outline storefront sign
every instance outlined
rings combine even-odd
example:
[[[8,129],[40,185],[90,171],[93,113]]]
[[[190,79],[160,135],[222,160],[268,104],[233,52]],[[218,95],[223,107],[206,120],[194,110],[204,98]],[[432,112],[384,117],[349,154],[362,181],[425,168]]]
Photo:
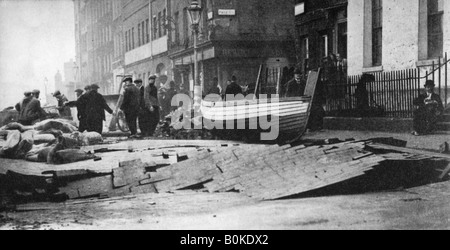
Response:
[[[236,14],[236,10],[232,9],[219,9],[218,11],[218,15],[221,16],[235,16]]]

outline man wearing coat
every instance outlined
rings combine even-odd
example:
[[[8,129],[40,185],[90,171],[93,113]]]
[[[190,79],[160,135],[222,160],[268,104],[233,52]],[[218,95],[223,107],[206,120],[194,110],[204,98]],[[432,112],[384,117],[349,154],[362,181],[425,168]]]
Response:
[[[58,104],[57,108],[60,115],[63,118],[71,120],[72,118],[72,116],[71,111],[69,106],[65,105],[68,101],[67,97],[64,96],[58,89],[53,95],[57,100]]]
[[[137,138],[137,120],[139,112],[140,106],[140,91],[132,82],[132,78],[127,78],[124,80],[125,86],[125,90],[123,102],[121,106],[121,110],[123,110],[125,114],[126,121],[131,133],[130,138]]]
[[[109,114],[113,114],[113,110],[108,106],[103,96],[98,93],[99,86],[95,84],[91,85],[91,89],[90,93],[86,94],[86,112],[85,110],[86,118],[86,124],[88,132],[96,132],[102,135],[103,127],[103,123],[106,119],[105,112],[106,110]]]
[[[428,80],[425,85],[426,93],[422,94],[414,100],[414,105],[418,107],[414,113],[414,128],[413,135],[418,136],[431,133],[434,130],[439,118],[444,112],[444,107],[441,99],[439,95],[434,92],[435,85],[432,80]]]
[[[149,79],[149,83],[145,88],[144,95],[145,107],[147,114],[149,117],[149,126],[148,135],[151,136],[153,135],[156,129],[160,119],[160,114],[158,96],[158,90],[155,85],[156,80],[156,76],[150,76]]]
[[[142,137],[148,137],[149,135],[150,121],[150,112],[147,110],[145,102],[145,88],[143,85],[143,81],[140,79],[138,79],[134,82],[139,91],[139,110],[138,114],[139,128],[141,132]]]
[[[41,119],[45,118],[47,114],[45,112],[41,107],[41,105],[39,99],[40,91],[38,90],[33,90],[31,96],[29,92],[25,93],[26,94],[24,100],[18,105],[16,105],[16,108],[19,112],[19,117],[18,122],[26,126],[32,125],[37,122]]]
[[[24,125],[30,125],[32,124],[28,124],[26,114],[27,106],[33,98],[33,96],[31,92],[26,92],[25,91],[23,100],[21,102],[17,103],[15,107],[16,109],[19,113],[19,117],[18,119],[19,123],[23,124]]]

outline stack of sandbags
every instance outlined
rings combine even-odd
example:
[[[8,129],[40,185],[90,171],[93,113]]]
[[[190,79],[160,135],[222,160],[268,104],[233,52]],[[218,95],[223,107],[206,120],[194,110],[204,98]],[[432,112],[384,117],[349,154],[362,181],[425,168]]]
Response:
[[[78,142],[79,146],[89,146],[99,144],[103,142],[103,138],[102,137],[99,133],[93,132],[86,132],[82,133],[78,132],[74,132],[71,134],[71,138],[72,138]]]
[[[17,159],[25,158],[25,155],[32,149],[34,142],[34,131],[27,131],[22,133],[18,130],[7,130],[6,132],[2,130],[2,146],[0,150],[0,157],[3,157]]]
[[[77,131],[77,127],[73,125],[68,121],[59,119],[55,120],[49,119],[51,120],[46,120],[35,124],[33,127],[35,130],[40,131],[57,130],[62,132],[63,133],[72,133],[76,131]]]

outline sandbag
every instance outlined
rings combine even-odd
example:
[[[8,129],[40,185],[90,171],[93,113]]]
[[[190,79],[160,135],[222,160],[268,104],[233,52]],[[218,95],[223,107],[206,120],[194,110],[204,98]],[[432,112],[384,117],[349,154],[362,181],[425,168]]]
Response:
[[[55,119],[55,121],[59,121],[58,122],[70,124],[71,126],[78,127],[77,122],[73,121],[74,120],[60,119]]]
[[[15,150],[17,149],[21,139],[21,135],[20,131],[16,130],[12,130],[14,131],[10,131],[7,137],[7,139],[5,143],[2,144],[5,145],[1,148],[0,157],[5,158],[14,158],[15,156]]]
[[[95,156],[91,154],[89,154],[81,150],[77,149],[67,149],[65,150],[61,150],[56,153],[56,159],[54,159],[54,164],[65,164],[83,161],[93,159],[95,158]]]
[[[34,129],[33,126],[25,126],[21,124],[16,122],[13,122],[6,125],[1,128],[0,129],[1,130],[17,130],[21,132],[29,131]]]
[[[25,159],[25,155],[33,148],[34,142],[34,131],[27,131],[21,134],[21,140],[15,152],[14,158],[19,159]]]
[[[77,129],[77,128],[65,120],[44,120],[44,121],[37,123],[34,125],[34,129],[40,131],[46,131],[52,129],[59,130],[63,132],[64,133],[71,133],[78,130]]]
[[[8,137],[9,131],[7,130],[0,130],[0,139],[2,139],[6,140],[7,135]]]
[[[75,133],[72,133],[71,137],[78,141],[80,146],[85,146],[96,145],[102,143],[103,143],[103,139],[101,135],[99,133],[93,132],[86,132],[82,133],[78,132],[73,132]]]
[[[36,162],[47,162],[47,159],[48,155],[53,148],[54,147],[47,147],[43,145],[39,145],[41,146],[34,146],[32,150],[25,156],[25,158],[27,161]]]
[[[50,134],[35,134],[34,139],[34,144],[37,145],[43,144],[47,144],[51,143],[56,142],[56,137],[54,135]]]
[[[16,148],[20,142],[21,138],[21,134],[20,131],[16,130],[13,130],[8,133],[6,144],[3,148],[3,150],[8,151],[8,150],[12,150]]]

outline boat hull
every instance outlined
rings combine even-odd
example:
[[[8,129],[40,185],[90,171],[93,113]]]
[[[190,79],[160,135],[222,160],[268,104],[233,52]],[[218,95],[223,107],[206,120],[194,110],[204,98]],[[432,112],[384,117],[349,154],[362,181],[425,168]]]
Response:
[[[239,130],[262,132],[277,129],[281,138],[295,138],[301,136],[305,132],[308,120],[310,109],[311,98],[305,97],[300,97],[296,98],[291,98],[268,100],[234,101],[230,102],[218,101],[203,101],[201,108],[203,118],[211,123],[218,124],[223,124],[222,128],[218,128],[224,130],[240,129]]]

